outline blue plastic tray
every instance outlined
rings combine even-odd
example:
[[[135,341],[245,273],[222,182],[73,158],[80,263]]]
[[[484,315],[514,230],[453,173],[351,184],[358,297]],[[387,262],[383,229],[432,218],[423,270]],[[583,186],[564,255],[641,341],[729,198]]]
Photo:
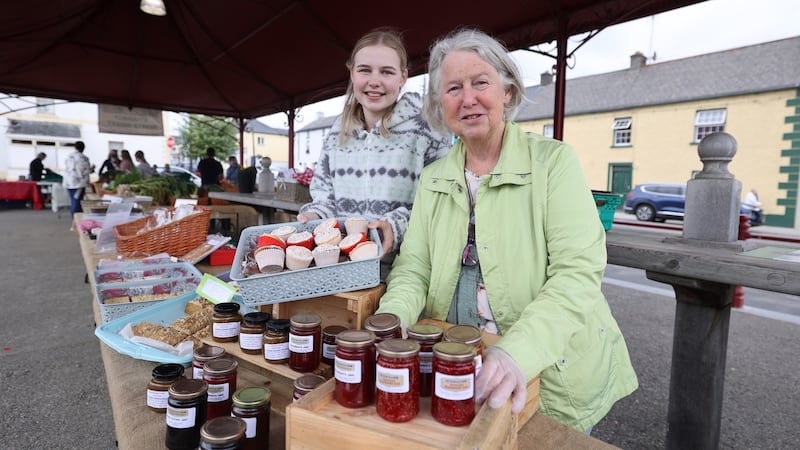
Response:
[[[197,293],[191,292],[169,300],[163,301],[156,305],[121,317],[104,324],[96,328],[95,335],[102,341],[117,352],[137,359],[162,363],[176,363],[188,366],[192,359],[192,355],[180,357],[143,344],[131,341],[118,334],[127,324],[134,324],[144,321],[152,322],[166,326],[181,317],[185,316],[185,306],[191,300],[198,297]],[[239,313],[244,314],[255,311],[255,309],[244,306],[240,295],[235,295],[233,301],[243,305]]]

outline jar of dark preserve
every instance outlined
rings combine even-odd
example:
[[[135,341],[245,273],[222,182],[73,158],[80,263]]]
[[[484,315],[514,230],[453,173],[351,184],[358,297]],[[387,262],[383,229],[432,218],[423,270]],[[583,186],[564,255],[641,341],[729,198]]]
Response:
[[[239,345],[241,350],[245,353],[259,355],[262,353],[262,348],[263,334],[266,330],[266,324],[270,318],[270,314],[265,312],[251,312],[244,315],[242,324],[239,333]]]
[[[294,370],[300,372],[309,372],[317,369],[321,360],[321,317],[316,314],[296,314],[290,318],[289,343],[289,367]]]
[[[231,415],[232,395],[236,390],[237,384],[237,374],[238,362],[231,358],[224,357],[211,360],[205,363],[204,368],[203,380],[208,383],[208,409],[207,420],[222,416],[227,416]]]
[[[444,331],[442,340],[448,342],[458,342],[473,346],[476,350],[475,360],[476,376],[478,375],[482,366],[483,345],[482,342],[482,332],[478,327],[470,325],[456,325]]]
[[[270,416],[271,398],[271,391],[265,387],[253,386],[243,388],[236,391],[233,396],[232,415],[245,421],[246,425],[246,429],[242,448],[246,450],[266,449],[269,444]]]
[[[432,377],[433,345],[441,341],[443,333],[443,328],[432,324],[419,323],[409,326],[407,330],[408,339],[418,342],[420,345],[419,360],[420,358],[420,397],[428,397],[431,395],[432,383]]]
[[[419,380],[420,364],[419,357],[420,345],[415,341],[400,339],[389,339],[381,342],[377,345],[376,382],[376,411],[380,417],[391,422],[405,422],[415,418],[419,411]]]
[[[246,430],[246,423],[238,417],[226,416],[209,419],[202,427],[200,432],[201,436],[199,450],[234,450],[242,448],[241,444]]]
[[[460,426],[469,424],[475,416],[475,401],[474,397],[475,387],[475,347],[466,344],[451,342],[441,342],[433,345],[434,357],[433,365],[434,381],[434,387],[431,400],[431,415],[440,423],[452,426]]]
[[[376,337],[376,344],[385,339],[398,338],[402,338],[401,322],[398,316],[392,313],[378,313],[367,317],[364,321],[363,328],[373,332]]]
[[[266,361],[270,363],[277,364],[285,363],[289,361],[289,335],[290,321],[287,319],[272,319],[266,323],[266,330],[263,335],[263,355]]]
[[[238,341],[242,317],[239,312],[240,307],[239,303],[229,302],[215,304],[211,320],[212,324],[212,339],[216,342],[234,342]]]
[[[180,364],[172,363],[157,365],[152,372],[152,378],[148,384],[146,392],[147,394],[146,405],[152,410],[159,413],[165,413],[167,406],[169,395],[169,387],[176,381],[184,377],[184,367]]]
[[[334,362],[336,346],[336,336],[341,332],[347,329],[346,327],[339,325],[330,325],[322,329],[322,347],[321,360],[322,362],[332,366]]]
[[[166,416],[166,427],[165,446],[171,450],[192,450],[197,448],[200,440],[200,432],[202,425],[206,422],[207,406],[207,383],[201,380],[189,379],[184,378],[177,381],[171,385],[168,391],[169,395]]]
[[[335,385],[334,397],[338,403],[345,407],[354,408],[365,407],[373,402],[375,387],[375,335],[369,330],[347,330],[339,333],[336,339],[336,347],[334,367]]]
[[[327,380],[323,376],[315,374],[307,374],[297,378],[293,384],[293,402],[297,401],[306,394],[310,392],[321,384]]]
[[[193,371],[192,376],[193,379],[203,379],[203,367],[206,362],[225,355],[225,348],[217,346],[204,345],[194,350],[192,364]]]

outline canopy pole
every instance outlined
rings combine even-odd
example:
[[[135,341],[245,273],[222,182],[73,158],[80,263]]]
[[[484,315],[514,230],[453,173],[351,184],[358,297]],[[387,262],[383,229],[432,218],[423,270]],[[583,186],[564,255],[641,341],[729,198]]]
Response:
[[[562,17],[559,23],[559,27],[557,39],[556,70],[556,74],[554,104],[554,138],[558,140],[563,140],[563,134],[565,110],[565,95],[566,73],[567,45],[567,26],[566,19]]]
[[[244,156],[244,134],[245,122],[243,117],[239,116],[238,120],[239,136],[239,162],[241,166],[246,167]]]
[[[289,140],[288,145],[289,145],[288,150],[289,151],[288,158],[288,168],[290,169],[294,168],[294,137],[295,133],[294,129],[296,113],[294,108],[290,108],[286,113],[288,118],[288,136]]]

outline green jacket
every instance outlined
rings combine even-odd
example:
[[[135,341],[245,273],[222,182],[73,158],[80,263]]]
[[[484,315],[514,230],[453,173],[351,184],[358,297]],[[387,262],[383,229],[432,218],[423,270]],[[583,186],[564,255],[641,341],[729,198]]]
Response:
[[[503,337],[497,344],[518,362],[528,380],[541,373],[540,411],[582,432],[602,419],[615,402],[639,387],[624,339],[600,288],[606,261],[605,233],[594,201],[574,150],[561,142],[524,132],[514,122],[507,122],[500,158],[490,176],[484,178],[478,190],[475,211],[476,243],[482,272],[494,318]],[[464,176],[465,148],[458,141],[448,155],[423,170],[404,243],[387,281],[387,291],[380,301],[379,312],[395,312],[405,324],[415,323],[421,316],[445,321],[458,281],[470,212]]]

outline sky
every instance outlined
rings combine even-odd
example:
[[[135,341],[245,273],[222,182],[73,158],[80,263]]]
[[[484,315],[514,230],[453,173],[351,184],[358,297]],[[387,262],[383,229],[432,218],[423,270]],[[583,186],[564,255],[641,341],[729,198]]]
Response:
[[[648,65],[792,37],[800,35],[799,16],[800,3],[796,0],[709,0],[701,3],[607,28],[590,39],[574,53],[574,57],[568,60],[567,79],[621,70],[629,67],[631,55],[638,51],[648,57]],[[523,50],[510,53],[521,69],[526,87],[539,84],[541,74],[552,69],[556,59]],[[341,113],[343,98],[339,97],[302,107],[295,125],[297,130],[312,122],[321,114],[331,116]],[[271,127],[288,128],[286,114],[280,113],[258,119]],[[405,91],[423,92],[425,77],[421,75],[407,80]],[[580,35],[569,38],[568,51],[575,49],[586,35]],[[534,47],[555,55],[555,42]]]

